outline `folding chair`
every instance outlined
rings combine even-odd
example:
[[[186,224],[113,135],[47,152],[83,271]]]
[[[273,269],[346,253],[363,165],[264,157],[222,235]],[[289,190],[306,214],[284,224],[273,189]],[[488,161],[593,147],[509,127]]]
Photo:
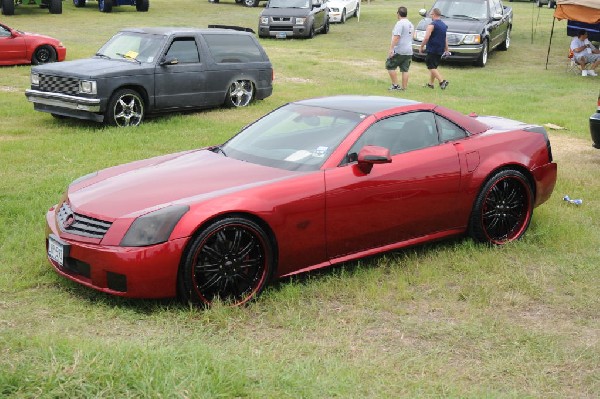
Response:
[[[569,49],[568,61],[566,71],[568,72],[575,73],[580,75],[582,71],[579,65],[575,61],[574,57],[574,53],[572,49]],[[586,70],[590,64],[591,63],[586,63],[584,67]]]

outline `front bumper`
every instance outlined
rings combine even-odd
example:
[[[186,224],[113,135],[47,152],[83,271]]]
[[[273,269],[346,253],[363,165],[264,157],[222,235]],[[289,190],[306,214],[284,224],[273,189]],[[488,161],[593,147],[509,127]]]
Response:
[[[46,233],[46,248],[48,251],[48,242],[50,234],[64,245],[64,254],[62,266],[48,256],[49,261],[57,273],[75,282],[102,292],[118,296],[136,298],[166,298],[175,296],[177,276],[181,255],[187,242],[186,238],[177,239],[160,244],[144,247],[126,247],[102,245],[82,242],[62,237],[56,227],[54,207],[46,215],[47,228]]]
[[[310,27],[303,25],[278,25],[272,24],[270,25],[259,25],[259,36],[264,37],[274,37],[278,38],[297,37],[310,37]]]
[[[476,61],[480,56],[483,49],[483,45],[458,45],[456,46],[449,46],[450,56],[444,58],[444,60],[455,61],[462,62],[460,61],[471,62]],[[413,57],[417,59],[425,59],[426,53],[419,53],[421,42],[413,42],[412,45],[413,53]]]
[[[330,11],[328,15],[329,15],[329,21],[334,23],[338,23],[342,21],[342,13],[340,12],[334,12]]]
[[[101,122],[103,121],[103,115],[99,114],[101,111],[101,100],[96,98],[89,98],[63,94],[62,93],[46,92],[32,89],[28,89],[25,93],[28,100],[34,104],[34,109],[39,111],[46,112],[83,119],[89,119]]]

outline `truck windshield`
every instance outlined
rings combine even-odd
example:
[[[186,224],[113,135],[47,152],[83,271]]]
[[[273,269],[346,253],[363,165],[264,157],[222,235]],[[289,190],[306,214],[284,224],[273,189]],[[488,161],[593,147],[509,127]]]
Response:
[[[488,6],[486,1],[476,0],[438,0],[432,8],[439,8],[442,14],[445,18],[482,19],[488,19]]]
[[[270,8],[309,8],[309,0],[270,0],[268,4],[269,9]]]
[[[165,38],[164,36],[129,32],[120,32],[114,36],[98,51],[97,56],[108,57],[112,59],[126,59],[135,60],[142,63],[152,63],[156,61],[157,54],[162,48]]]

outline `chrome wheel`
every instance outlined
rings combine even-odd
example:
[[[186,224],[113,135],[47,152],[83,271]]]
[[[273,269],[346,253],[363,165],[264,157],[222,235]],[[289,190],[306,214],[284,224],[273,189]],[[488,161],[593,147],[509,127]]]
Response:
[[[132,90],[126,89],[116,92],[111,98],[107,112],[106,118],[106,123],[109,124],[120,127],[137,126],[142,122],[144,115],[144,104],[138,93]]]
[[[228,93],[226,102],[228,106],[235,107],[243,107],[248,105],[251,101],[253,97],[253,85],[251,81],[245,80],[240,80],[234,82],[230,85]]]

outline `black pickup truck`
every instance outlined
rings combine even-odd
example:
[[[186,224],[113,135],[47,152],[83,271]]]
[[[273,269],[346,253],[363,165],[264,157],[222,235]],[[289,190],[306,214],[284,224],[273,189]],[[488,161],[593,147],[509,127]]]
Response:
[[[509,49],[513,15],[512,8],[503,5],[501,0],[437,0],[432,8],[440,9],[442,16],[442,21],[448,26],[447,37],[449,48],[451,55],[445,59],[452,61],[458,61],[473,62],[476,66],[484,67],[487,63],[489,51],[496,49],[504,51]],[[425,59],[425,54],[419,53],[419,48],[425,36],[425,30],[431,21],[426,10],[422,9],[419,13],[424,17],[417,25],[413,40],[413,59],[420,60]]]

